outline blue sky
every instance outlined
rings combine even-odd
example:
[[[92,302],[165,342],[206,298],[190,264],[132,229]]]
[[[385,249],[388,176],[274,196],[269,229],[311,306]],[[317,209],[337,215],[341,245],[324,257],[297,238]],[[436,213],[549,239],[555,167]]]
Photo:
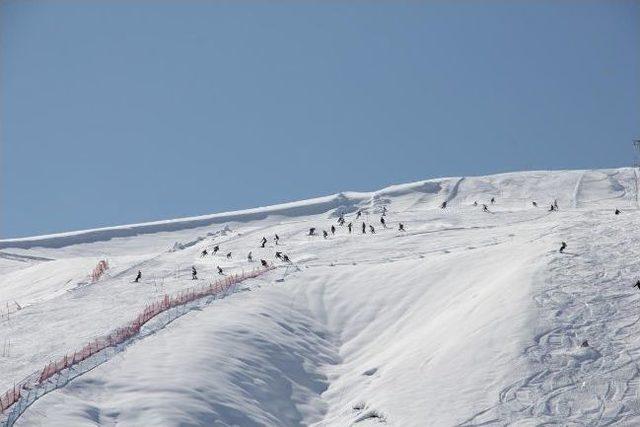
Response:
[[[633,159],[631,140],[640,137],[640,1],[281,1],[4,1],[0,2],[1,237],[14,237],[247,208],[350,190],[372,190],[391,184],[439,176],[472,175],[524,169],[592,168],[630,165]]]

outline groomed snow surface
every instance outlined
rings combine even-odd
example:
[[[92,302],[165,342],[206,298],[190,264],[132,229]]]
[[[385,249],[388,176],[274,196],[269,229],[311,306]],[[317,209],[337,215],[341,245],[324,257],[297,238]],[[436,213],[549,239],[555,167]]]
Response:
[[[197,268],[200,282],[215,280],[220,265],[228,275],[253,268],[246,255],[276,263],[278,269],[243,283],[234,294],[193,309],[162,328],[134,342],[102,364],[36,401],[16,422],[21,426],[299,426],[349,426],[612,425],[640,425],[638,390],[640,379],[640,291],[632,286],[640,276],[640,223],[637,175],[632,168],[606,170],[511,173],[484,177],[446,178],[390,187],[373,193],[347,193],[290,204],[201,217],[48,236],[0,241],[0,387],[2,391],[56,359],[132,319],[142,307],[164,294],[192,286],[191,265]],[[101,258],[111,267],[97,283],[90,283],[89,274]],[[354,225],[352,234],[335,222],[342,212]],[[273,257],[277,249],[287,254],[295,264],[290,267]],[[361,221],[374,225],[376,233],[361,234]],[[324,240],[321,233],[335,224],[338,231]],[[219,254],[200,257],[203,249],[210,251],[219,244]],[[131,283],[139,269],[144,274],[140,284]],[[569,244],[564,254],[557,252],[562,240]],[[547,211],[554,198],[561,210]],[[379,220],[386,207],[387,230]],[[310,226],[317,228],[317,236],[307,236]],[[260,249],[263,235],[270,241]]]

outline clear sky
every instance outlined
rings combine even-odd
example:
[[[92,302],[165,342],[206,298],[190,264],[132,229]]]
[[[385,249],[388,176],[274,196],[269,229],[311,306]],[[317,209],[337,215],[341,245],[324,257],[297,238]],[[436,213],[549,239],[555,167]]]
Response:
[[[623,167],[633,162],[632,139],[640,137],[640,1],[281,1],[70,1],[0,0],[0,108],[1,176],[0,237],[13,237],[177,217],[259,206],[351,190],[374,190],[387,185],[441,176],[473,175],[528,169]]]

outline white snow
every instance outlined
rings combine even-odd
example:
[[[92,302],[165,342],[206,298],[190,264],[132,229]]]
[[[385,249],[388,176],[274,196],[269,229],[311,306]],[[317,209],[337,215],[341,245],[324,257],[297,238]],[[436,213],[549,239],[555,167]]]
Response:
[[[279,269],[245,283],[235,294],[190,312],[131,345],[105,363],[36,401],[18,420],[17,425],[78,426],[109,425],[368,426],[538,425],[545,423],[568,425],[639,424],[638,389],[640,379],[639,290],[633,288],[640,267],[637,175],[632,168],[584,171],[522,172],[481,177],[445,178],[393,186],[373,193],[346,193],[276,206],[192,218],[29,238],[0,240],[0,314],[17,303],[23,308],[0,319],[0,390],[4,390],[52,360],[129,321],[148,301],[191,285],[191,265],[195,265],[202,281],[216,279],[218,264],[229,273],[251,268],[246,255],[275,262]],[[88,275],[100,259],[108,259],[110,268],[100,281],[91,285]],[[361,208],[365,222],[375,225],[376,235],[362,234],[354,213]],[[273,257],[277,249],[289,255],[298,268],[288,268]],[[355,223],[352,234],[335,222],[341,213]],[[200,257],[201,250],[220,244],[219,254]],[[378,221],[385,206],[388,230]],[[139,269],[143,272],[142,284],[131,283]],[[561,240],[569,243],[565,254],[557,253]],[[553,201],[558,200],[560,212],[547,211]],[[265,250],[259,247],[262,235],[270,239]],[[335,223],[335,236],[321,237]],[[319,236],[307,236],[310,227],[317,227]],[[272,240],[276,232],[282,240],[277,248]],[[407,232],[396,230],[401,221]],[[481,211],[484,202],[492,213]]]

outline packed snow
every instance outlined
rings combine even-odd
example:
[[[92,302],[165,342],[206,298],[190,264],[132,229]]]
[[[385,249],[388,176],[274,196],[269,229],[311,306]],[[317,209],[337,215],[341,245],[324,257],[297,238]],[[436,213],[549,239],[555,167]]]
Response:
[[[93,426],[97,425],[162,426],[372,426],[589,425],[639,425],[640,289],[632,287],[640,277],[638,178],[633,168],[607,170],[518,172],[482,177],[446,178],[394,186],[370,193],[351,192],[276,206],[183,219],[28,238],[0,240],[0,393],[52,361],[127,322],[150,301],[193,285],[190,268],[196,266],[199,284],[219,278],[218,265],[226,275],[252,269],[263,258],[279,268],[243,283],[228,297],[191,307],[179,317],[137,339],[95,367],[36,400],[16,422],[21,426]],[[93,283],[89,275],[101,259],[110,266],[99,280]],[[274,257],[276,250],[290,256],[291,265]],[[142,272],[140,283],[133,283],[138,270]],[[562,241],[568,244],[563,254],[558,250]],[[385,211],[386,228],[379,220]],[[559,210],[548,210],[556,200]],[[345,226],[336,222],[344,214]]]

